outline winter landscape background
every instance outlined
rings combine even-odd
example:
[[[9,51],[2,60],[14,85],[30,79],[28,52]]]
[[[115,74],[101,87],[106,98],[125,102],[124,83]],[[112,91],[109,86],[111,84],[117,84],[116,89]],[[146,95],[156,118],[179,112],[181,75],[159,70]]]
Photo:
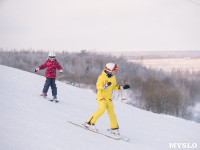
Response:
[[[0,0],[0,123],[0,150],[33,150],[98,149],[135,149],[139,150],[192,149],[200,149],[199,127],[200,119],[200,32],[200,0],[90,0]],[[130,90],[113,91],[113,100],[120,127],[121,134],[130,138],[131,142],[115,141],[67,124],[67,120],[83,123],[97,109],[95,84],[98,76],[108,62],[118,63],[119,68],[116,74],[118,85],[130,84]],[[51,103],[39,97],[45,80],[43,69],[35,74],[34,69],[47,60],[49,51],[55,51],[57,60],[65,71],[57,76],[58,96],[60,103]],[[108,117],[105,113],[97,122],[97,128],[105,130],[109,127]]]
[[[77,127],[67,123],[68,120],[76,122],[81,124],[86,121],[91,114],[97,109],[96,95],[93,91],[79,88],[57,81],[59,103],[54,103],[47,101],[39,96],[44,82],[45,82],[45,77],[17,69],[0,65],[0,119],[0,149],[3,150],[48,150],[63,150],[67,149],[76,150],[81,149],[85,150],[92,149],[100,150],[104,149],[108,149],[123,150],[121,149],[131,150],[135,149],[140,150],[157,150],[180,149],[199,149],[200,127],[198,123],[162,114],[157,114],[143,110],[130,106],[114,99],[115,111],[117,116],[121,134],[131,139],[129,142],[117,141]],[[105,130],[109,128],[109,119],[106,113],[95,123],[98,129]],[[48,94],[50,98],[52,93],[49,90]]]
[[[187,59],[184,58],[186,52],[180,53],[176,53],[176,59],[174,58],[169,59],[170,55],[159,53],[153,55],[156,59],[154,59],[155,64],[154,67],[146,65],[144,61],[149,61],[150,56],[142,53],[138,58],[138,53],[126,56],[126,52],[124,55],[113,56],[115,55],[93,52],[88,52],[86,49],[79,52],[57,52],[57,59],[64,70],[63,74],[58,74],[57,79],[71,85],[83,88],[91,89],[96,93],[96,83],[98,75],[102,72],[106,63],[110,62],[114,62],[119,65],[119,69],[117,75],[118,84],[131,84],[131,89],[127,92],[123,92],[114,95],[126,103],[145,110],[160,114],[166,114],[198,122],[200,121],[200,114],[198,110],[200,101],[200,79],[199,81],[200,74],[198,66],[196,66],[196,70],[192,69],[195,66],[193,62],[198,59],[200,55],[197,51],[195,57],[193,53],[187,53]],[[2,49],[0,52],[0,64],[28,71],[33,73],[35,68],[47,61],[48,53],[43,51],[26,50],[18,51],[14,50],[6,51]],[[177,58],[182,61],[182,66],[186,60],[192,60],[192,63],[188,64],[186,69],[175,62]],[[166,71],[170,63],[176,68]],[[36,73],[44,76],[45,69]],[[125,100],[122,95],[127,95]],[[162,61],[168,62],[162,65]],[[164,57],[162,60],[157,58]],[[134,57],[136,59],[129,59]]]

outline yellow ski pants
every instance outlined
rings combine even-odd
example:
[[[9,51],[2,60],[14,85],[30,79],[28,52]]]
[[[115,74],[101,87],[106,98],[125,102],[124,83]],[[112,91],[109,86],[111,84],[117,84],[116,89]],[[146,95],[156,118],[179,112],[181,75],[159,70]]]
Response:
[[[105,111],[107,109],[108,114],[110,119],[110,123],[111,129],[117,129],[118,127],[117,119],[115,114],[114,111],[114,106],[112,100],[103,98],[104,99],[97,100],[98,104],[99,107],[97,111],[91,115],[87,122],[87,123],[91,124],[95,124],[97,120]]]

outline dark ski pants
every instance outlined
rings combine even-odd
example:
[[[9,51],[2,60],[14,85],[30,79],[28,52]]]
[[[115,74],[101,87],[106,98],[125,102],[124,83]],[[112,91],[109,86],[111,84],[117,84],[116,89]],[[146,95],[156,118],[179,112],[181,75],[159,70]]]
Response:
[[[50,85],[52,90],[52,95],[55,96],[57,96],[57,88],[55,82],[55,78],[50,78],[46,77],[46,81],[44,85],[43,92],[43,93],[47,93],[48,91]]]

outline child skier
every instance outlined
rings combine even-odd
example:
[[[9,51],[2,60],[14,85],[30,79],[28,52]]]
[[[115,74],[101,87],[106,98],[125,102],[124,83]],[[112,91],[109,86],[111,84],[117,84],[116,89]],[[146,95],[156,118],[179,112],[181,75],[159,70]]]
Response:
[[[107,63],[102,73],[98,78],[96,85],[97,91],[97,100],[99,108],[98,109],[95,113],[93,113],[87,121],[87,122],[83,124],[85,127],[97,132],[98,131],[95,126],[97,119],[105,112],[106,108],[110,119],[111,133],[118,135],[120,135],[119,132],[119,127],[118,125],[116,116],[114,112],[114,106],[112,100],[112,89],[117,90],[130,88],[130,86],[129,85],[125,85],[123,88],[121,85],[117,85],[115,75],[117,68],[118,70],[118,65],[117,65],[113,63]]]
[[[45,68],[47,68],[45,72],[46,81],[44,85],[43,92],[41,95],[42,96],[45,98],[47,97],[47,93],[49,88],[49,86],[51,86],[52,92],[52,94],[54,101],[57,101],[57,88],[55,83],[56,73],[56,68],[58,69],[61,74],[63,71],[62,67],[59,64],[56,59],[56,54],[53,52],[49,52],[48,57],[49,57],[47,61],[42,65],[35,69],[35,73],[36,72]]]

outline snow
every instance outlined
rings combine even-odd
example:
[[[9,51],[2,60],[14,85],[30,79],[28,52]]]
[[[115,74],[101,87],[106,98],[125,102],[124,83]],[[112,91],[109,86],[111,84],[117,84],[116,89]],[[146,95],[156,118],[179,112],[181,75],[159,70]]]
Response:
[[[42,90],[45,81],[45,77],[35,74],[4,66],[0,65],[0,138],[0,150],[69,150],[84,150],[88,149],[103,150],[101,149],[110,150],[112,149],[117,150],[134,150],[169,150],[169,143],[197,143],[199,149],[200,147],[200,124],[171,116],[155,114],[151,112],[144,111],[118,101],[114,101],[115,111],[117,116],[121,134],[131,139],[131,142],[117,141],[77,127],[67,123],[68,120],[82,123],[86,121],[93,112],[97,110],[96,95],[91,91],[82,89],[57,81],[56,82],[58,89],[58,98],[61,103],[54,103],[47,101],[39,96]],[[104,113],[99,119],[96,124],[97,128],[103,130],[109,128],[109,119],[107,113]],[[51,98],[51,87],[48,94]]]
[[[200,103],[197,103],[193,106],[195,107],[190,108],[190,112],[191,110],[193,115],[193,120],[197,120],[195,121],[200,122]]]

